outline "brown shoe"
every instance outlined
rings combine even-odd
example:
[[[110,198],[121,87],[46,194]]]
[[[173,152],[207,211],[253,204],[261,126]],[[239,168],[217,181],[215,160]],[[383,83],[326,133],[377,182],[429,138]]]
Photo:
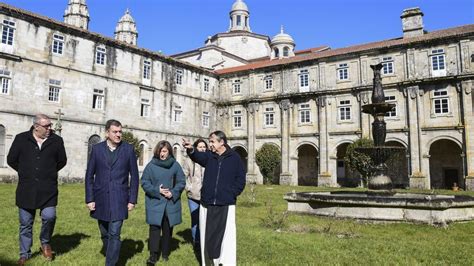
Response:
[[[42,254],[45,258],[46,260],[51,261],[53,258],[53,252],[50,245],[48,244],[43,244],[40,249]]]
[[[17,265],[25,265],[27,260],[29,260],[27,258],[23,257],[22,257],[18,260]]]

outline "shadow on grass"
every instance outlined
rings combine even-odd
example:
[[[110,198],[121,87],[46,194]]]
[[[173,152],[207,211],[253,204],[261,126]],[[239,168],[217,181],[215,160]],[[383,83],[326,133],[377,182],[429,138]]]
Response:
[[[16,261],[12,261],[7,259],[1,258],[0,259],[0,265],[5,266],[3,265],[8,266],[10,266],[17,265]]]
[[[80,245],[82,239],[85,239],[91,237],[88,235],[86,235],[82,233],[73,233],[75,234],[65,235],[53,235],[53,236],[51,240],[51,245],[56,255],[62,255],[76,248]]]
[[[132,258],[137,254],[142,252],[144,248],[144,242],[140,240],[126,239],[125,238],[122,242],[121,247],[119,260],[117,264],[118,265],[126,265],[127,261]]]
[[[186,229],[177,233],[177,235],[183,238],[184,239],[184,243],[188,243],[192,244],[193,242],[192,236],[192,232],[190,228]]]

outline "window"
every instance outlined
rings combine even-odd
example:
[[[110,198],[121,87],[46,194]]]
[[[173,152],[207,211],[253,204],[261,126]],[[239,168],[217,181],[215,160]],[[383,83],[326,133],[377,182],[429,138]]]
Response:
[[[140,116],[143,117],[149,117],[150,113],[150,101],[151,100],[142,98],[141,101],[141,111]]]
[[[8,95],[10,90],[10,79],[11,81],[10,75],[10,71],[2,69],[0,69],[0,78],[1,94],[3,94]]]
[[[267,75],[267,77],[266,75],[264,79],[265,85],[265,90],[272,90],[273,88],[273,80],[271,75]]]
[[[104,47],[100,47],[100,46],[96,48],[96,61],[95,59],[96,64],[101,65],[105,65],[106,63],[106,48]]]
[[[277,48],[274,49],[274,54],[277,59],[279,56],[279,49]]]
[[[183,74],[183,70],[181,69],[177,69],[176,72],[176,84],[180,85],[182,84]]]
[[[239,26],[241,25],[241,16],[239,15],[238,14],[237,19],[236,23],[237,21],[236,25]]]
[[[3,20],[2,27],[2,36],[1,43],[9,45],[13,45],[13,43],[15,28],[16,23],[12,21],[7,20]]]
[[[345,64],[339,64],[337,71],[338,71],[338,79],[341,80],[348,80],[348,67],[347,63],[343,63]]]
[[[301,70],[299,76],[299,86],[300,92],[308,92],[309,90],[309,75],[308,70]]]
[[[235,79],[232,85],[233,89],[233,93],[236,94],[240,94],[241,92],[241,84],[239,79],[236,80]]]
[[[386,102],[389,103],[395,104],[395,106],[392,110],[387,112],[385,115],[385,117],[396,117],[397,115],[396,96],[386,96],[385,99]]]
[[[351,109],[350,100],[344,100],[339,102],[339,108],[338,106],[339,112],[339,120],[342,121],[347,121],[351,120]]]
[[[445,58],[444,49],[434,49],[436,50],[432,50],[431,57],[431,64],[433,76],[442,76],[446,75],[445,62]]]
[[[64,40],[64,36],[58,34],[54,34],[53,37],[52,52],[55,54],[62,55],[63,53]]]
[[[300,124],[307,124],[311,123],[311,112],[310,105],[309,103],[299,104],[299,120]]]
[[[143,71],[143,78],[146,79],[151,79],[151,61],[149,60],[144,60]]]
[[[178,123],[182,122],[182,107],[178,105],[175,105],[174,112],[174,122],[178,122]]]
[[[392,57],[385,57],[382,59],[382,63],[383,67],[382,72],[384,75],[393,74],[394,72],[393,61]]]
[[[61,81],[52,79],[50,79],[49,82],[49,89],[48,100],[51,102],[58,102],[60,101],[60,97]]]
[[[203,87],[203,91],[207,93],[210,91],[210,83],[208,78],[204,78]]]
[[[93,109],[102,110],[104,109],[104,101],[105,97],[104,90],[100,89],[94,89],[93,92],[93,100],[92,107]]]
[[[274,124],[274,108],[272,107],[266,107],[264,113],[264,125],[267,126],[273,126]]]
[[[289,48],[288,47],[284,47],[283,50],[283,55],[284,57],[288,57],[289,55]]]
[[[437,114],[447,114],[450,112],[449,105],[449,98],[448,94],[447,89],[438,89],[433,92],[433,101],[434,113]]]
[[[233,114],[233,127],[236,128],[242,128],[242,111],[240,110],[235,110]]]
[[[209,123],[210,117],[209,112],[203,112],[202,115],[202,126],[206,128],[209,128]]]

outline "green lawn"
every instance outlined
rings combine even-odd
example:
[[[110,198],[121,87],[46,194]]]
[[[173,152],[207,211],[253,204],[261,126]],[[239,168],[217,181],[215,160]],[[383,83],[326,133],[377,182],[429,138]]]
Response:
[[[447,228],[438,228],[427,225],[417,225],[397,223],[387,224],[364,223],[347,220],[336,220],[305,215],[288,215],[287,226],[280,230],[263,227],[261,219],[267,216],[271,204],[276,217],[286,210],[286,201],[282,199],[284,194],[293,190],[299,191],[322,190],[326,189],[309,187],[265,186],[256,186],[256,204],[248,204],[248,187],[240,199],[237,208],[238,262],[242,265],[335,265],[371,264],[408,265],[471,265],[474,261],[474,222],[452,224]],[[84,201],[84,190],[81,184],[61,185],[56,227],[52,245],[56,253],[56,259],[51,263],[47,262],[38,254],[40,219],[38,214],[35,223],[33,248],[34,255],[29,265],[103,265],[105,260],[99,252],[101,245],[96,221],[89,217]],[[14,264],[18,258],[18,212],[14,202],[16,185],[2,184],[0,188],[0,265]],[[141,191],[138,205],[123,226],[122,235],[121,265],[144,265],[148,254],[146,241],[148,233],[148,227],[145,221],[143,192]],[[198,265],[193,254],[190,242],[189,217],[187,202],[183,201],[183,223],[174,229],[172,250],[168,264],[173,265]],[[472,192],[457,192],[463,194],[474,195]]]

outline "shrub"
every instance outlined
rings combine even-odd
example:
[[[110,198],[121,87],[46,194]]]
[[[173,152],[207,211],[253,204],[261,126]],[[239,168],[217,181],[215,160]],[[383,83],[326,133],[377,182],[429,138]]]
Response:
[[[122,134],[122,140],[132,145],[134,148],[135,153],[138,159],[140,157],[141,151],[139,143],[139,140],[134,136],[132,132],[124,131]]]
[[[263,218],[261,218],[261,224],[265,227],[270,228],[274,230],[280,230],[288,226],[288,219],[287,221],[288,215],[288,211],[281,212],[281,213],[274,211],[273,206],[270,204],[265,203],[265,206],[268,206],[268,210],[267,215]]]
[[[281,159],[279,148],[271,144],[267,144],[263,144],[261,148],[257,150],[256,155],[256,162],[259,167],[264,179],[265,184],[271,184],[275,177],[274,170],[280,165]]]
[[[374,165],[375,167],[373,160],[369,156],[362,153],[356,151],[356,148],[361,147],[373,147],[374,145],[373,141],[367,138],[361,138],[348,146],[346,151],[346,155],[344,159],[346,163],[350,168],[351,170],[356,171],[360,173],[364,188],[367,187],[368,183],[369,177],[373,175],[374,171]]]

